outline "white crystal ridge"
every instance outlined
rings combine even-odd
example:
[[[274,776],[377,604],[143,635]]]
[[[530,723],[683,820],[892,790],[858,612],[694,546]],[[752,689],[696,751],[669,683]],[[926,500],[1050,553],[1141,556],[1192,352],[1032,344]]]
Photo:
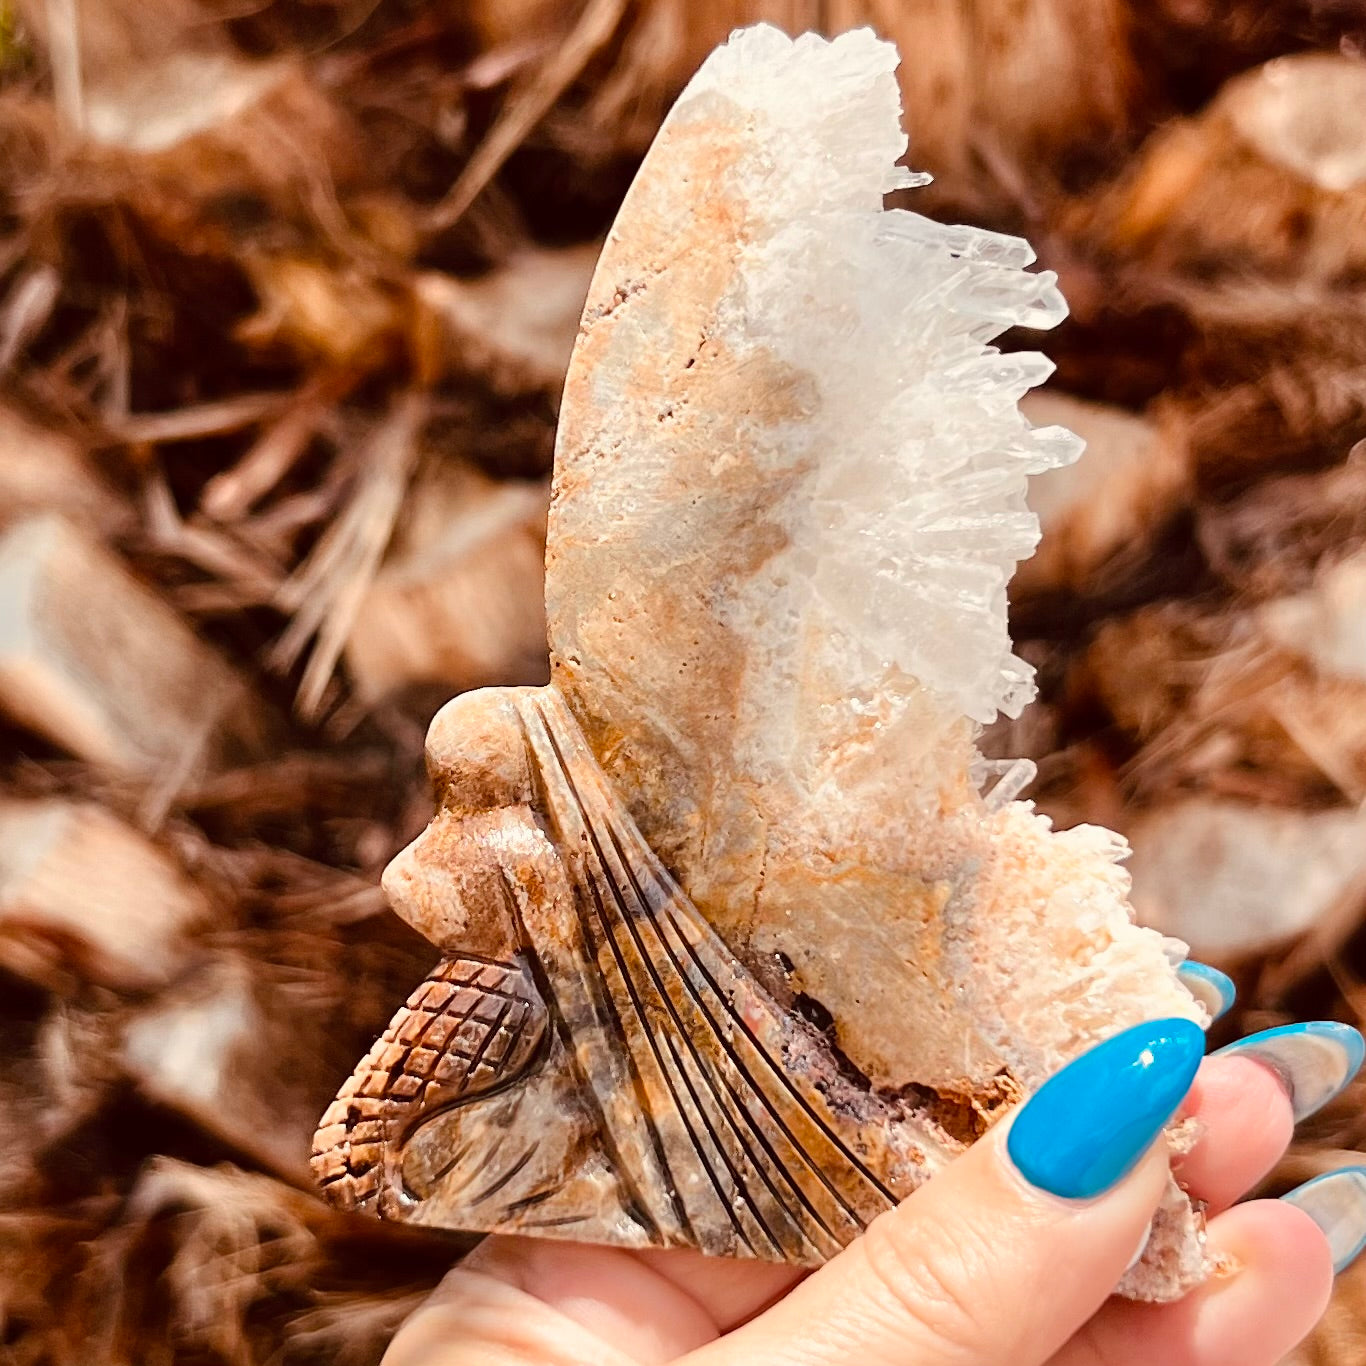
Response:
[[[883,207],[884,195],[906,181],[895,164],[905,154],[893,47],[861,29],[828,42],[810,33],[793,41],[769,26],[739,32],[703,65],[680,99],[678,113],[712,98],[741,106],[753,132],[739,173],[746,187],[749,246],[721,315],[733,324],[727,342],[738,352],[770,352],[813,380],[817,392],[800,422],[769,431],[757,451],[781,485],[797,466],[807,470],[785,496],[791,546],[751,588],[754,594],[813,588],[839,635],[842,685],[851,697],[876,690],[888,665],[906,672],[975,722],[1018,713],[1034,692],[1031,668],[1010,651],[1005,590],[1017,562],[1031,554],[1039,537],[1038,520],[1025,503],[1027,476],[1075,460],[1083,443],[1061,427],[1032,428],[1015,405],[1054,368],[1039,352],[1002,352],[990,343],[1008,327],[1051,328],[1067,314],[1053,271],[1027,272],[1035,254],[1025,240]]]

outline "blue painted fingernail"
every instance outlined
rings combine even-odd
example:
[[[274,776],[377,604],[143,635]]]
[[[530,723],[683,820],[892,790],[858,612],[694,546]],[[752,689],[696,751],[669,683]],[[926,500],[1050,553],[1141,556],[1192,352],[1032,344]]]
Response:
[[[1034,1186],[1067,1199],[1090,1199],[1112,1188],[1135,1166],[1179,1106],[1198,1070],[1204,1051],[1204,1032],[1189,1020],[1174,1018],[1137,1025],[1093,1048],[1049,1079],[1019,1112],[1008,1133],[1007,1150],[1018,1170]]]
[[[1306,1211],[1325,1234],[1332,1250],[1335,1274],[1345,1270],[1366,1248],[1366,1166],[1352,1166],[1339,1169],[1309,1181],[1281,1197],[1284,1201]]]
[[[1271,1029],[1244,1038],[1218,1051],[1215,1056],[1248,1056],[1270,1068],[1281,1080],[1290,1096],[1294,1117],[1297,1122],[1316,1112],[1338,1095],[1358,1072],[1366,1055],[1366,1044],[1356,1028],[1336,1022],[1319,1021],[1292,1024]]]
[[[1236,998],[1236,988],[1232,979],[1220,970],[1201,962],[1185,961],[1177,969],[1179,978],[1194,997],[1209,1013],[1212,1021],[1220,1019],[1232,1006]]]

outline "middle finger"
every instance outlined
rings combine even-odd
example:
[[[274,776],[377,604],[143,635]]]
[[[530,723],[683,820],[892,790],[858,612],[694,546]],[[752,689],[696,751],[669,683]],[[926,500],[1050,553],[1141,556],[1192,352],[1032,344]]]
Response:
[[[1279,1161],[1290,1141],[1294,1123],[1289,1095],[1282,1081],[1270,1069],[1250,1057],[1208,1057],[1202,1065],[1182,1112],[1198,1120],[1201,1132],[1192,1150],[1173,1164],[1176,1177],[1193,1197],[1206,1203],[1214,1215],[1231,1206],[1262,1180]]]
[[[1205,1061],[1189,1096],[1186,1113],[1197,1115],[1204,1130],[1195,1148],[1177,1167],[1179,1177],[1195,1197],[1205,1200],[1216,1213],[1235,1202],[1268,1173],[1287,1147],[1294,1123],[1317,1111],[1338,1095],[1361,1067],[1364,1043],[1358,1031],[1344,1024],[1320,1021],[1279,1027],[1244,1038]]]

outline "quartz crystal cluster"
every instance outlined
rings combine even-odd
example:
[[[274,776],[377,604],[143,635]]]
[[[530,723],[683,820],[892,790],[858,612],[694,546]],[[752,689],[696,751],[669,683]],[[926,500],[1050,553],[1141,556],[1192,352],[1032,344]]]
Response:
[[[1026,705],[1034,685],[1007,636],[1006,583],[1038,539],[1026,479],[1076,456],[1080,442],[1061,427],[1031,428],[1016,404],[1051,368],[1041,355],[991,345],[1005,328],[1054,326],[1066,305],[1024,241],[885,207],[887,194],[922,182],[897,167],[904,151],[893,48],[860,31],[830,41],[759,27],[738,33],[705,62],[668,117],[624,202],[593,279],[563,398],[547,549],[550,686],[458,697],[434,721],[428,748],[442,809],[385,878],[395,908],[448,955],[342,1090],[318,1134],[317,1173],[334,1199],[419,1222],[818,1262],[974,1139],[1060,1065],[1106,1035],[1153,1016],[1207,1017],[1175,976],[1166,942],[1131,923],[1120,838],[1091,826],[1057,833],[1016,795],[1027,770],[992,774],[973,744],[979,724]],[[1174,1183],[1126,1293],[1166,1299],[1207,1274],[1199,1215]]]
[[[767,614],[778,624],[820,620],[834,684],[854,698],[881,690],[890,669],[900,670],[940,696],[949,710],[980,721],[1018,712],[1032,695],[1030,669],[1011,654],[1006,621],[1006,582],[1038,541],[1037,521],[1026,505],[1026,476],[1076,459],[1082,443],[1063,427],[1031,428],[1016,407],[1024,392],[1046,379],[1053,365],[1039,352],[1000,353],[988,344],[1009,326],[1051,328],[1067,314],[1053,272],[1026,272],[1035,256],[1027,241],[970,227],[945,226],[906,210],[882,208],[888,192],[924,181],[897,166],[907,147],[897,119],[896,52],[863,31],[830,45],[810,34],[794,43],[770,27],[739,35],[704,66],[678,103],[677,122],[723,117],[743,122],[748,135],[726,168],[726,194],[743,216],[732,276],[717,299],[708,342],[735,366],[773,365],[789,376],[802,409],[781,422],[744,428],[746,457],[780,494],[767,510],[789,541],[748,585],[733,613],[744,626]],[[617,391],[612,398],[648,408],[664,397],[658,385],[649,395]],[[640,483],[651,471],[636,462],[615,467],[618,479]],[[672,442],[658,460],[679,458]]]

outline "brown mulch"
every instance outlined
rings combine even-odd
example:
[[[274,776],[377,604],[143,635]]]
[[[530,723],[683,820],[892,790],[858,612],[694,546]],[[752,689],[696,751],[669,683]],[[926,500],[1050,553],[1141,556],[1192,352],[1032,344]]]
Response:
[[[305,1160],[313,1119],[436,955],[384,908],[378,873],[428,817],[422,734],[440,701],[463,688],[544,678],[538,570],[559,386],[596,247],[665,108],[700,58],[735,25],[763,17],[791,29],[871,24],[900,44],[912,163],[937,175],[917,210],[1028,235],[1073,307],[1056,334],[1009,339],[1054,356],[1057,389],[1149,422],[1177,474],[1136,499],[1122,544],[1105,542],[1080,509],[1067,535],[1094,549],[1016,595],[1016,631],[1043,684],[1038,711],[990,742],[1039,761],[1038,801],[1060,820],[1103,819],[1135,835],[1193,802],[1278,813],[1299,832],[1309,816],[1353,813],[1366,795],[1363,679],[1333,670],[1278,622],[1366,544],[1366,148],[1328,185],[1248,142],[1286,54],[1320,53],[1322,142],[1333,143],[1335,103],[1350,127],[1366,28],[1347,0],[1045,0],[929,6],[906,0],[479,0],[444,7],[410,0],[0,0],[0,591],[15,594],[32,526],[56,517],[91,568],[42,600],[97,661],[113,721],[91,723],[53,691],[25,701],[0,657],[0,1356],[19,1365],[369,1362],[463,1244],[330,1213],[311,1191]],[[1243,999],[1215,1039],[1299,1015],[1359,1021],[1366,964],[1366,882],[1348,874],[1311,923],[1231,952]],[[154,869],[125,881],[98,859],[54,872],[60,905],[165,919],[154,970],[144,950],[10,910],[19,864],[4,823],[43,807]],[[1366,1083],[1305,1126],[1271,1191],[1346,1160],[1366,1143]],[[1366,1269],[1348,1276],[1302,1364],[1350,1366],[1366,1354]],[[194,682],[172,689],[177,659],[191,678],[238,689],[220,710]]]

